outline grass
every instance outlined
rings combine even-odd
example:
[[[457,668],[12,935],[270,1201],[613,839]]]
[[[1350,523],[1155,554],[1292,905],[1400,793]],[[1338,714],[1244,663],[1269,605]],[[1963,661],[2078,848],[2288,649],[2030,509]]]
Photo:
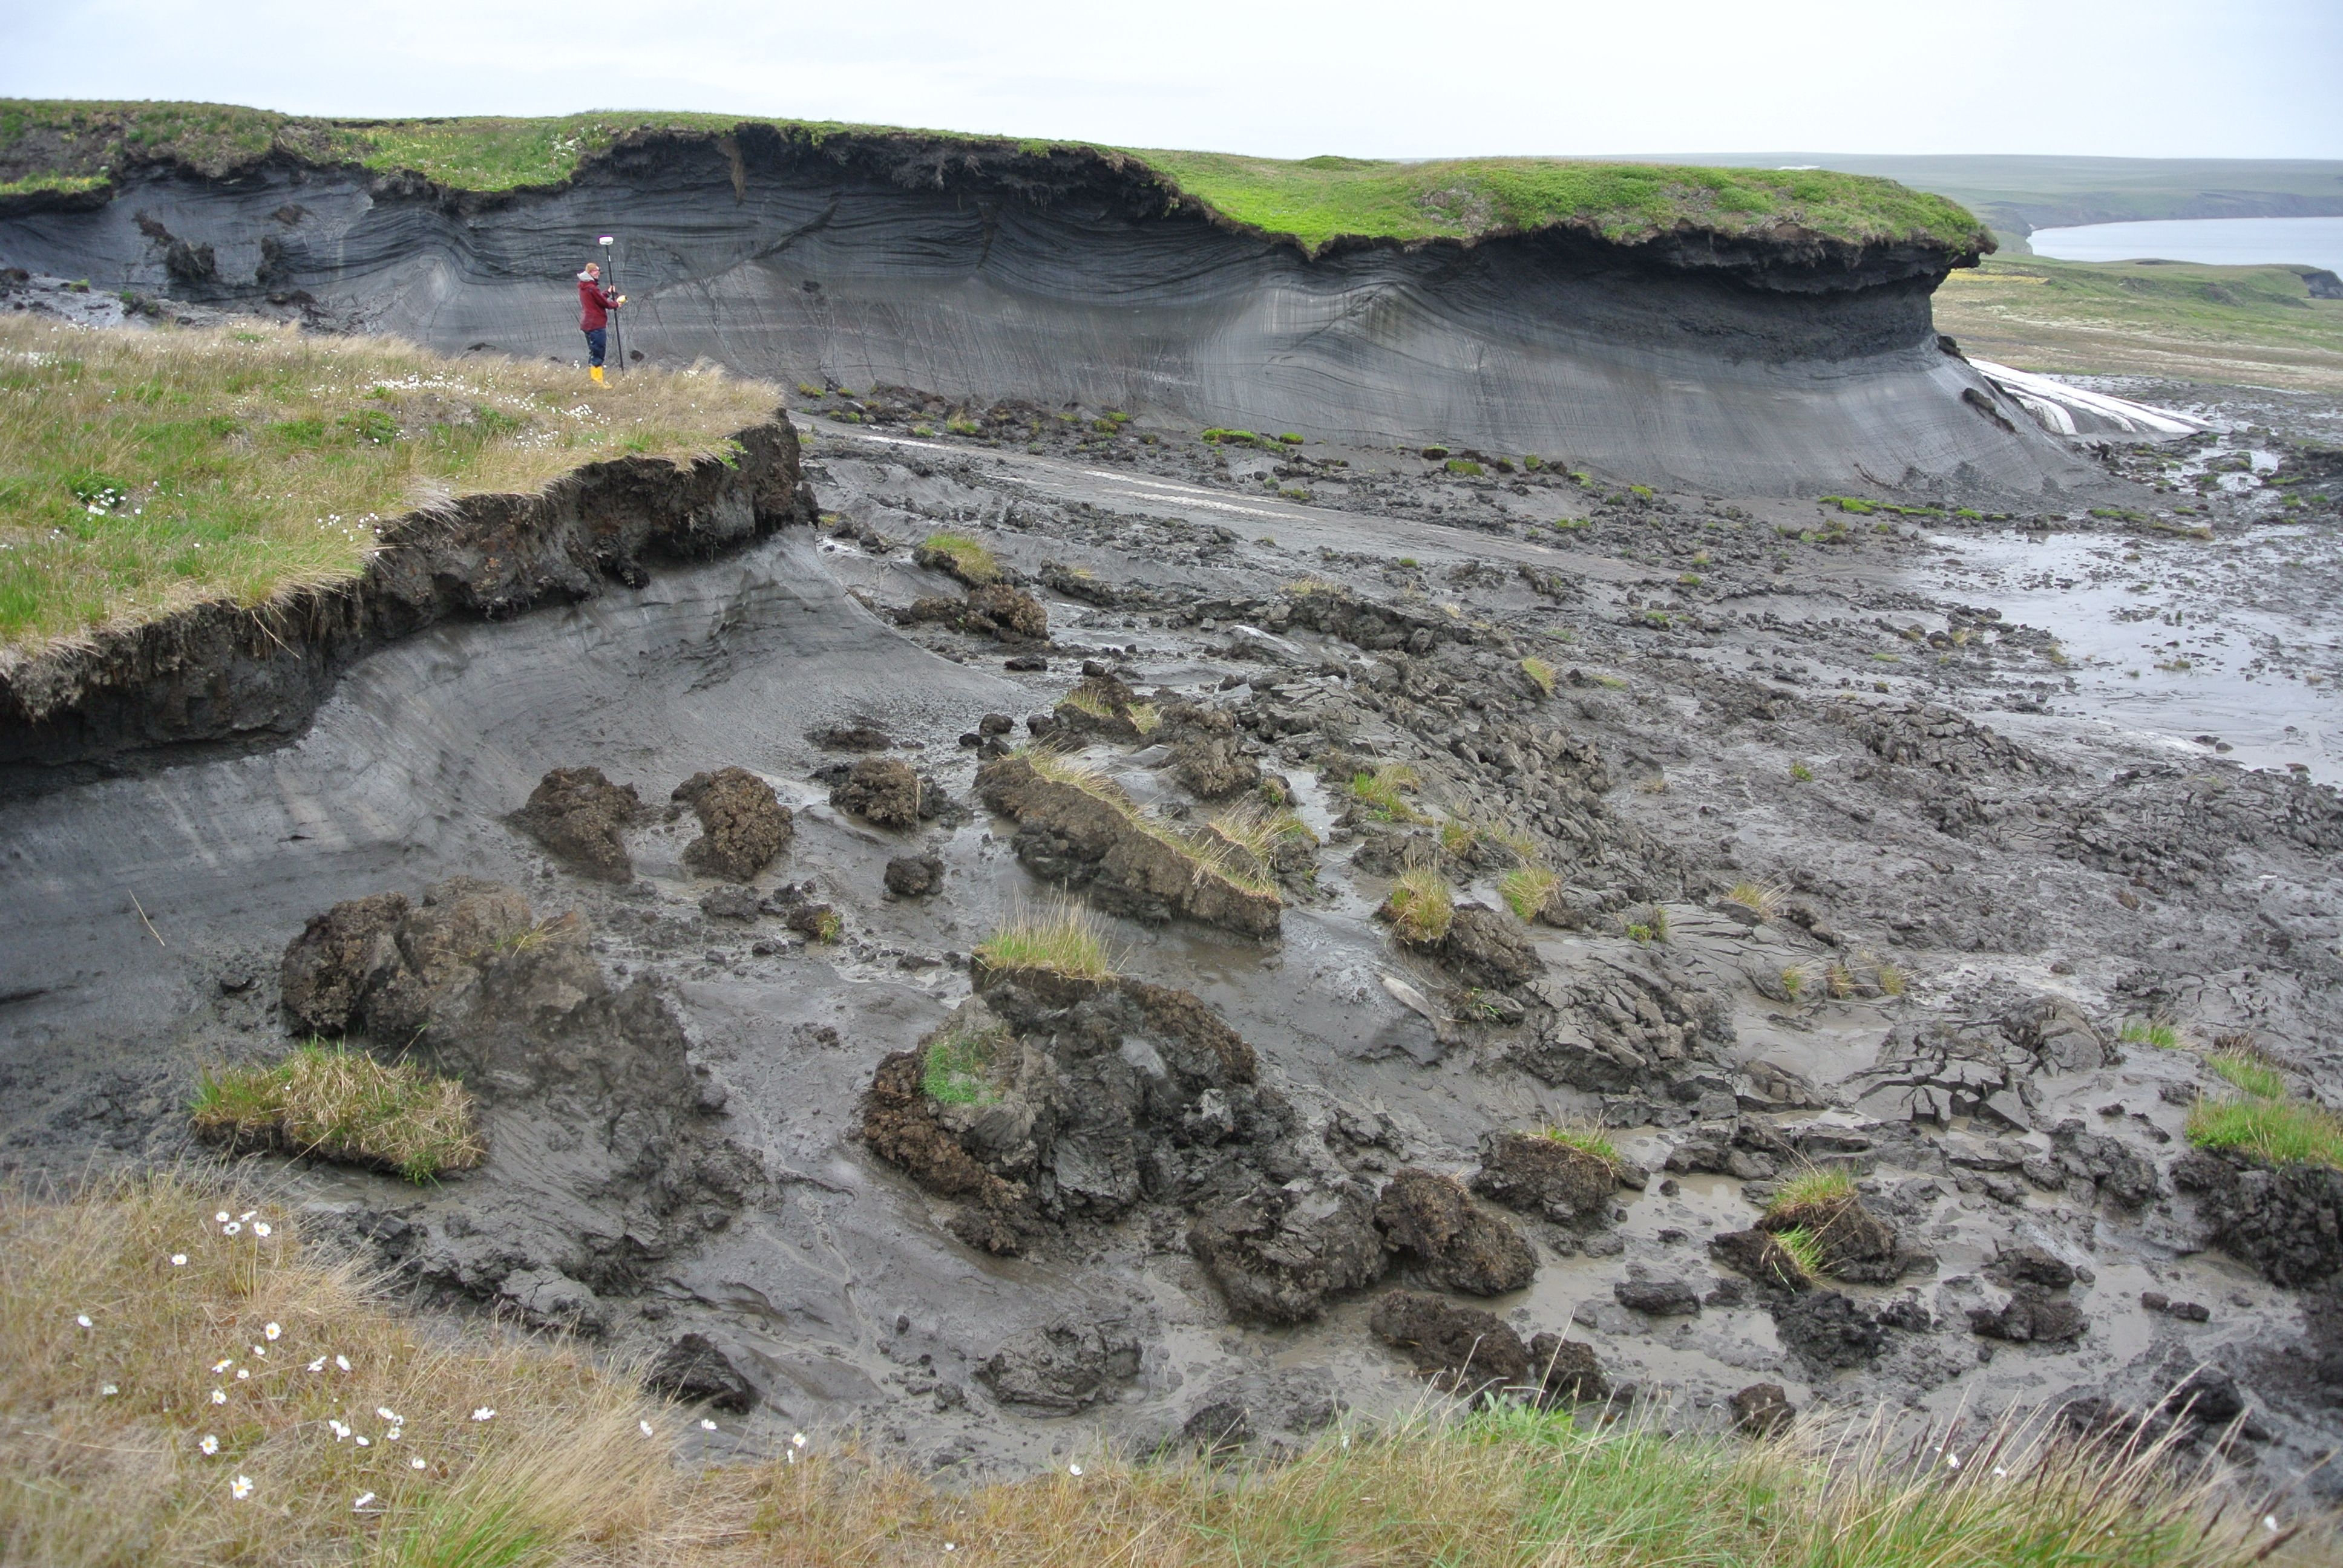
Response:
[[[1836,1210],[1857,1200],[1853,1174],[1844,1166],[1812,1167],[1783,1182],[1765,1210],[1769,1215],[1795,1213],[1806,1210]]]
[[[2190,1111],[2185,1128],[2188,1141],[2201,1148],[2238,1150],[2271,1165],[2308,1165],[2343,1171],[2343,1121],[2319,1105],[2299,1100],[2249,1096],[2239,1100],[2199,1101]]]
[[[966,1030],[956,1025],[929,1044],[922,1057],[922,1088],[927,1096],[941,1104],[990,1104],[999,1098],[990,1079],[1000,1048],[1009,1038],[1008,1027],[999,1024],[982,1030]]]
[[[1505,1402],[1459,1418],[1431,1408],[1379,1428],[1345,1418],[1300,1452],[1269,1460],[1090,1455],[1018,1480],[940,1479],[814,1434],[779,1459],[723,1464],[675,1452],[679,1416],[567,1348],[471,1322],[413,1319],[301,1245],[278,1206],[169,1178],[101,1187],[67,1202],[0,1193],[0,1402],[12,1414],[0,1444],[0,1560],[79,1568],[203,1562],[287,1568],[327,1563],[470,1568],[627,1562],[659,1568],[799,1564],[871,1568],[946,1561],[988,1568],[1076,1568],[1141,1562],[1158,1568],[1440,1563],[1443,1568],[1647,1568],[1664,1563],[1734,1568],[2222,1568],[2330,1561],[2327,1520],[2256,1493],[2242,1509],[2162,1443],[2126,1451],[2054,1442],[2055,1428],[2013,1420],[1914,1429],[1895,1417],[1805,1425],[1761,1442],[1715,1432],[1669,1436],[1653,1421],[1580,1421]],[[271,1234],[224,1233],[220,1211],[270,1221]]]
[[[1802,783],[1813,781],[1814,774],[1811,768],[1805,762],[1793,760],[1789,769],[1789,776],[1793,782]]]
[[[190,1114],[198,1132],[238,1147],[262,1147],[396,1171],[412,1182],[426,1182],[445,1171],[477,1166],[484,1155],[471,1096],[458,1081],[427,1073],[414,1064],[386,1065],[366,1054],[313,1040],[272,1068],[243,1068],[204,1072]]]
[[[1534,655],[1522,659],[1520,667],[1523,672],[1544,695],[1551,696],[1554,689],[1557,674],[1555,667],[1548,660]]]
[[[1817,1234],[1808,1226],[1798,1225],[1773,1233],[1773,1240],[1792,1261],[1806,1279],[1815,1282],[1825,1278],[1823,1249]]]
[[[2136,1019],[2126,1020],[2119,1031],[2119,1040],[2127,1043],[2143,1044],[2163,1050],[2178,1049],[2183,1042],[2183,1038],[2177,1025],[2166,1019]]]
[[[1045,747],[1031,747],[1017,752],[1042,778],[1080,789],[1119,814],[1133,830],[1153,839],[1185,859],[1195,877],[1218,879],[1251,894],[1278,900],[1279,888],[1264,864],[1240,856],[1241,844],[1214,831],[1192,833],[1144,812],[1100,767]],[[1079,687],[1064,700],[1104,706]],[[1161,720],[1150,709],[1144,734]],[[1135,716],[1139,705],[1127,711]]]
[[[1528,863],[1503,873],[1498,881],[1498,891],[1509,909],[1524,922],[1532,921],[1550,905],[1561,886],[1561,879],[1554,870],[1541,864]]]
[[[1382,820],[1417,823],[1430,820],[1405,799],[1404,795],[1420,788],[1420,779],[1413,769],[1403,764],[1383,763],[1370,772],[1356,773],[1349,783],[1352,796]]]
[[[970,585],[982,585],[997,581],[1001,576],[999,565],[990,550],[977,539],[955,533],[940,532],[929,535],[922,548],[946,556],[950,560],[952,574]]]
[[[683,461],[733,456],[732,433],[774,416],[775,389],[713,372],[674,374],[638,369],[595,387],[572,367],[482,356],[450,360],[390,338],[315,336],[255,324],[230,330],[85,330],[17,316],[0,317],[0,660],[214,601],[250,608],[354,578],[379,548],[379,532],[402,513],[473,493],[531,493],[585,463],[634,455]]]
[[[1453,920],[1453,900],[1445,880],[1435,869],[1427,866],[1407,869],[1396,880],[1381,911],[1399,939],[1413,945],[1433,945],[1445,938]]]
[[[1262,802],[1247,802],[1212,815],[1207,821],[1212,831],[1265,868],[1282,845],[1288,843],[1318,844],[1317,836],[1292,809]]]
[[[2283,1099],[2289,1091],[2286,1077],[2268,1061],[2249,1052],[2232,1050],[2218,1052],[2207,1059],[2207,1067],[2216,1074],[2249,1096],[2272,1100]]]
[[[1787,896],[1787,890],[1779,884],[1743,880],[1735,884],[1725,895],[1728,900],[1748,909],[1766,920],[1771,920],[1779,912]]]
[[[2164,262],[2080,263],[2027,257],[1993,259],[1976,270],[1954,273],[1934,297],[1936,324],[1975,356],[2038,372],[2165,376],[2186,381],[2235,383],[2330,392],[2343,389],[2343,301],[2310,299],[2303,278],[2288,266],[2233,266]]]
[[[1614,1143],[1600,1128],[1569,1124],[1549,1124],[1539,1129],[1539,1136],[1564,1144],[1597,1159],[1615,1169],[1623,1163],[1622,1158]]]
[[[918,131],[920,139],[1011,149],[1050,158],[1100,155],[1237,224],[1294,239],[1314,252],[1342,235],[1412,240],[1560,227],[1633,242],[1685,227],[1739,236],[1785,224],[1845,242],[1921,241],[1960,251],[1991,248],[1988,231],[1957,203],[1878,178],[1815,170],[1737,169],[1543,158],[1471,158],[1402,163],[1324,156],[1294,161],[1206,152],[1117,148]],[[606,111],[543,118],[478,117],[371,121],[314,119],[217,104],[0,99],[0,177],[27,189],[86,185],[133,156],[175,156],[213,174],[249,166],[273,153],[383,171],[412,170],[457,189],[491,191],[557,183],[572,176],[584,159],[641,132],[726,136],[746,124],[765,125],[808,149],[842,135],[890,133],[894,128],[697,113]]]
[[[1022,911],[973,949],[976,957],[992,970],[1039,970],[1075,979],[1102,980],[1114,978],[1115,969],[1095,920],[1086,911],[1068,904],[1052,910]]]

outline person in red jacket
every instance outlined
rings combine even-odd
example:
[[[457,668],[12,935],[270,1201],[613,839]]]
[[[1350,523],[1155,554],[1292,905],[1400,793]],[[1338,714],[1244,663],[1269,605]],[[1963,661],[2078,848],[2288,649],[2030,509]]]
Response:
[[[601,285],[599,263],[591,262],[577,276],[580,307],[580,326],[589,347],[589,376],[595,383],[604,382],[608,313],[625,305],[626,296],[613,294]]]

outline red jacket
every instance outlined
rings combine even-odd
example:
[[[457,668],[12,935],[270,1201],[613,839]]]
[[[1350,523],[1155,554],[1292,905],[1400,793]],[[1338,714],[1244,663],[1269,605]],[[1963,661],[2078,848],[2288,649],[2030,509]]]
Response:
[[[597,280],[581,276],[578,281],[581,310],[580,318],[580,330],[590,331],[607,327],[608,309],[618,308],[618,297],[601,286]]]

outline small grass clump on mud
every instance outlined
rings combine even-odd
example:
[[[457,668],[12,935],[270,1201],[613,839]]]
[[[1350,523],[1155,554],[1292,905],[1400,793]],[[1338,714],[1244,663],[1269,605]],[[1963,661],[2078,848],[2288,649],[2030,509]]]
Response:
[[[992,970],[1040,970],[1072,978],[1101,980],[1111,979],[1116,972],[1096,922],[1084,910],[1071,905],[1051,910],[1022,912],[974,948],[975,956]]]
[[[1791,1260],[1808,1281],[1818,1281],[1825,1278],[1825,1262],[1821,1241],[1813,1228],[1802,1224],[1772,1233],[1774,1241]]]
[[[238,1147],[267,1147],[296,1154],[395,1171],[410,1181],[427,1182],[443,1171],[470,1168],[484,1157],[472,1098],[458,1081],[427,1073],[414,1064],[386,1065],[364,1053],[312,1040],[272,1068],[245,1068],[204,1073],[190,1115],[199,1134]]]
[[[1542,864],[1529,863],[1507,871],[1498,880],[1499,894],[1515,915],[1525,922],[1533,920],[1549,906],[1561,887],[1561,879],[1555,872]]]
[[[401,514],[474,493],[531,493],[586,463],[636,455],[680,461],[733,457],[732,434],[772,417],[779,397],[772,387],[717,374],[635,370],[594,387],[575,368],[480,355],[453,361],[390,338],[327,337],[252,323],[231,330],[82,329],[18,315],[0,320],[0,660],[214,601],[248,608],[357,578],[378,548],[381,530]]]
[[[1080,758],[1037,745],[1017,752],[1041,777],[1078,789],[1121,815],[1133,830],[1147,835],[1182,857],[1197,877],[1218,879],[1246,892],[1273,899],[1279,898],[1278,887],[1264,867],[1237,854],[1240,845],[1215,832],[1191,833],[1143,811],[1100,767]],[[1095,695],[1079,687],[1064,699],[1090,713],[1105,706]],[[1160,725],[1160,717],[1149,709],[1143,735]],[[1133,704],[1125,713],[1138,724],[1140,705]],[[1102,710],[1095,716],[1112,717]]]
[[[1402,763],[1383,763],[1371,771],[1355,773],[1348,787],[1353,797],[1382,820],[1418,823],[1429,820],[1403,797],[1420,788],[1420,779],[1413,769]]]
[[[921,1084],[924,1093],[940,1104],[990,1104],[999,1097],[990,1078],[1000,1049],[1011,1037],[1007,1026],[997,1024],[986,1029],[953,1028],[929,1044],[921,1060]]]
[[[1436,869],[1428,866],[1408,869],[1398,878],[1379,913],[1391,923],[1395,935],[1406,942],[1419,946],[1437,943],[1446,936],[1453,920],[1453,900],[1447,884]]]
[[[1844,1166],[1812,1167],[1784,1181],[1765,1207],[1768,1216],[1788,1216],[1809,1212],[1832,1213],[1857,1201],[1853,1174]]]
[[[2143,1044],[2162,1050],[2179,1049],[2183,1038],[2177,1025],[2167,1019],[2136,1019],[2126,1020],[2119,1031],[2118,1040],[2126,1043]]]
[[[558,1563],[868,1567],[946,1561],[985,1568],[1439,1563],[1449,1568],[1646,1568],[1653,1563],[1795,1564],[1802,1568],[2237,1568],[2331,1562],[2332,1530],[2293,1503],[2221,1491],[2209,1473],[2175,1462],[2173,1435],[2126,1448],[2063,1439],[2055,1424],[2008,1420],[1919,1440],[1894,1417],[1805,1424],[1760,1442],[1713,1432],[1672,1434],[1642,1419],[1582,1422],[1502,1400],[1453,1419],[1431,1411],[1380,1427],[1347,1418],[1304,1449],[1272,1459],[1090,1456],[1023,1479],[942,1481],[816,1433],[780,1462],[677,1462],[675,1414],[567,1347],[475,1324],[405,1315],[301,1247],[283,1212],[218,1188],[166,1178],[101,1186],[64,1202],[0,1193],[0,1406],[13,1414],[0,1450],[0,1561],[84,1568],[228,1562],[265,1568],[358,1562],[390,1568],[535,1568]]]
[[[2218,1052],[2207,1059],[2207,1066],[2214,1073],[2249,1096],[2271,1100],[2284,1099],[2289,1090],[2286,1077],[2266,1060],[2249,1050],[2229,1050]]]
[[[1539,1136],[1568,1146],[1591,1156],[1615,1169],[1624,1162],[1614,1144],[1601,1128],[1566,1124],[1549,1124],[1539,1129]]]
[[[2307,1165],[2343,1170],[2343,1120],[2308,1101],[2248,1096],[2239,1099],[2217,1101],[2200,1100],[2190,1111],[2185,1129],[2189,1141],[2204,1149],[2236,1149],[2270,1165]]]
[[[1542,658],[1534,655],[1523,658],[1520,667],[1523,672],[1544,695],[1552,696],[1557,678],[1556,668],[1551,662]]]
[[[1786,890],[1777,884],[1744,880],[1735,884],[1725,896],[1728,900],[1752,910],[1763,919],[1771,920],[1778,913],[1786,897]]]
[[[996,581],[1001,577],[998,562],[987,547],[973,538],[955,533],[940,532],[930,535],[923,543],[923,549],[949,558],[954,576],[973,587]]]

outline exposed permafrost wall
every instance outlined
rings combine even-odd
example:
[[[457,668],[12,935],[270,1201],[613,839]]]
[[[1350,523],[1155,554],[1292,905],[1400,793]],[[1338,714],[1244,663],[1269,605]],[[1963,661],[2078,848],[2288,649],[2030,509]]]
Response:
[[[1809,494],[1865,485],[2030,494],[2088,476],[2075,455],[2024,420],[1994,417],[1992,387],[1935,338],[1928,297],[1956,258],[1931,246],[1854,246],[1796,233],[1754,240],[1686,232],[1628,246],[1558,232],[1477,241],[1338,245],[1321,255],[1221,222],[1116,158],[862,136],[809,146],[746,126],[736,138],[653,136],[619,147],[561,187],[478,197],[411,180],[276,162],[217,181],[167,166],[128,171],[111,192],[15,200],[0,211],[0,261],[117,286],[219,300],[307,294],[327,312],[444,348],[578,357],[572,276],[604,231],[620,236],[628,346],[669,365],[704,357],[774,378],[904,385],[980,401],[1016,396],[1365,444],[1442,441],[1584,462],[1621,477],[1744,493]]]

